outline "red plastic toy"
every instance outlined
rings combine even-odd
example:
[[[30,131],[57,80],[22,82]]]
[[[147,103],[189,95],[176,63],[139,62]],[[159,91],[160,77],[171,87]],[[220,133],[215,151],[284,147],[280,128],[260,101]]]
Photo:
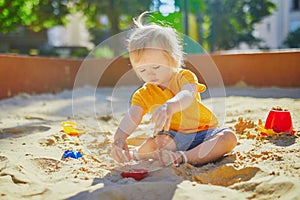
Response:
[[[287,133],[294,134],[295,132],[293,129],[292,120],[291,115],[289,111],[279,110],[274,110],[272,109],[269,113],[265,123],[264,130],[262,130],[261,134],[266,135],[270,135],[274,133]]]
[[[149,171],[145,169],[134,169],[136,170],[124,171],[126,172],[121,172],[121,176],[124,178],[132,178],[138,181],[142,180],[143,179],[149,175]]]

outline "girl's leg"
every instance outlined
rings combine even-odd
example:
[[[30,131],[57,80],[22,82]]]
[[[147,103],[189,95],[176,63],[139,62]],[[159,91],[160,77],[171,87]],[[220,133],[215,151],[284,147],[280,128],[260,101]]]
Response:
[[[138,159],[142,160],[147,159],[156,159],[157,157],[157,151],[161,149],[166,149],[172,151],[174,151],[176,148],[176,144],[172,138],[170,136],[166,135],[158,135],[153,138],[152,137],[146,140],[141,146],[138,150],[137,155]]]
[[[235,136],[234,132],[228,130],[224,130],[223,132],[218,133],[215,137],[211,139],[206,141],[192,149],[185,152],[188,162],[188,163],[193,164],[202,164],[210,162],[215,160],[221,157],[225,154],[231,151],[236,146],[237,142],[236,136]]]

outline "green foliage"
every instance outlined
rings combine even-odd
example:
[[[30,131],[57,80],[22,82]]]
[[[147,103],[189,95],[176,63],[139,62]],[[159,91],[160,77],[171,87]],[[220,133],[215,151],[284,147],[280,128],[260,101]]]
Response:
[[[144,1],[136,0],[88,0],[0,0],[0,33],[6,34],[18,31],[20,26],[25,26],[33,31],[37,32],[43,29],[50,28],[57,25],[65,25],[67,22],[67,15],[72,13],[85,11],[83,13],[86,20],[86,25],[91,28],[91,32],[94,37],[92,40],[96,45],[103,40],[103,38],[111,36],[116,34],[123,30],[127,29],[132,21],[132,18],[149,9],[152,2],[152,0],[142,0]],[[100,23],[99,18],[102,15],[106,15],[109,21],[108,25]],[[74,53],[76,55],[83,55],[86,53],[82,51]],[[54,55],[57,53],[50,52],[49,53]],[[108,33],[103,36],[103,32]],[[41,53],[47,54],[47,51]],[[117,43],[120,41],[114,41]]]
[[[136,0],[100,0],[102,1],[96,0],[78,0],[76,4],[72,7],[76,10],[84,10],[84,14],[86,18],[86,23],[89,29],[92,36],[92,42],[97,46],[102,40],[108,36],[111,36],[118,34],[122,30],[128,29],[129,26],[132,22],[132,18],[137,16],[143,12],[149,10],[152,0],[142,0],[144,1]],[[102,15],[107,16],[109,24],[103,24],[98,18]],[[104,30],[109,30],[108,35]],[[104,35],[100,34],[104,32]],[[120,41],[114,41],[117,43]],[[117,54],[119,52],[114,52]]]
[[[32,30],[37,32],[44,28],[48,28],[52,27],[56,25],[64,25],[67,21],[65,16],[71,12],[68,6],[70,0],[5,0],[0,0],[0,32],[5,34],[9,32],[14,32],[20,25],[29,27]]]
[[[226,49],[230,49],[238,46],[242,41],[250,45],[255,45],[259,43],[260,39],[255,37],[253,34],[255,24],[260,22],[265,17],[269,15],[274,11],[276,7],[272,0],[189,0],[188,3],[188,7],[190,12],[197,16],[199,23],[199,42],[206,48],[210,48],[210,51]],[[186,8],[185,1],[175,0],[175,4],[184,12]]]
[[[75,6],[77,10],[85,10],[84,14],[87,19],[87,23],[90,28],[100,28],[104,26],[99,21],[99,15],[107,15],[109,22],[109,27],[111,31],[111,35],[114,35],[120,32],[120,27],[124,21],[127,25],[130,23],[133,16],[137,16],[144,11],[149,10],[152,0],[142,0],[144,1],[136,0],[100,0],[102,1],[96,0],[78,0]]]
[[[99,44],[99,39],[105,28],[111,31],[106,35],[112,36],[129,27],[133,17],[137,16],[144,11],[149,10],[152,4],[152,0],[77,0],[0,0],[0,32],[5,34],[9,32],[17,31],[19,26],[25,26],[34,31],[39,31],[45,28],[50,28],[56,25],[64,25],[67,21],[66,16],[71,13],[82,11],[86,19],[86,23],[94,35],[93,42]],[[181,14],[185,14],[186,10],[195,15],[197,20],[199,37],[200,44],[204,45],[206,49],[216,50],[229,49],[237,46],[242,42],[252,45],[256,45],[260,40],[253,35],[254,25],[270,14],[275,10],[275,6],[271,0],[179,0],[175,0],[175,7],[180,9]],[[184,31],[179,27],[183,21],[180,20],[178,24],[174,23],[174,20],[178,19],[178,12],[169,16],[169,20],[180,33]],[[109,22],[108,24],[102,24],[99,20],[99,15],[106,15]],[[160,14],[155,14],[158,19]],[[188,5],[184,4],[188,1]],[[159,0],[157,2],[163,3]]]
[[[152,12],[149,19],[150,22],[155,22],[153,23],[159,24],[163,26],[166,26],[171,27],[177,30],[177,31],[182,33],[183,31],[182,16],[180,12],[178,12],[170,13],[169,15],[165,16],[164,16],[159,12]]]
[[[114,56],[114,52],[107,46],[102,46],[100,47],[96,47],[91,54],[92,57],[97,58],[113,58]]]
[[[40,56],[50,56],[48,57],[52,56],[57,57],[59,56],[59,53],[53,48],[49,49],[41,49],[39,53]]]
[[[211,42],[210,44],[212,49],[220,50],[223,49],[230,49],[237,46],[242,42],[252,45],[258,44],[261,40],[253,35],[254,25],[262,20],[266,16],[270,15],[275,8],[275,4],[272,3],[271,0],[208,0],[204,0],[208,6],[208,14],[212,23],[213,28],[210,26],[210,33],[209,37]]]
[[[80,58],[80,57],[84,58],[85,57],[89,54],[89,50],[87,48],[83,47],[79,48],[75,50],[71,53],[70,57],[76,58]]]
[[[286,39],[285,38],[284,44],[291,48],[300,48],[300,28],[299,28],[294,31],[289,33],[289,34]]]

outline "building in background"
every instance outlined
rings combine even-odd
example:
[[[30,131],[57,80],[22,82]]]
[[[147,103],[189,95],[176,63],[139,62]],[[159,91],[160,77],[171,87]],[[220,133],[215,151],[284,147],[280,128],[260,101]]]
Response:
[[[81,13],[74,13],[76,14],[69,15],[68,18],[69,23],[65,26],[56,26],[48,30],[47,34],[48,36],[48,46],[55,49],[56,53],[58,53],[60,57],[69,57],[73,54],[77,52],[83,52],[83,55],[76,55],[79,56],[83,56],[87,53],[87,49],[91,49],[95,46],[90,41],[90,35],[85,25],[84,20]]]
[[[85,25],[85,23],[80,13],[74,13],[76,14],[69,15],[68,18],[69,23],[64,27],[65,26],[56,26],[48,30],[48,41],[49,45],[57,47],[60,46],[79,46],[86,47],[90,49],[93,48],[93,44],[90,41],[90,35]]]
[[[289,33],[296,30],[296,29],[300,28],[300,0],[272,0],[277,6],[277,10],[270,16],[265,18],[261,23],[256,26],[255,36],[257,36],[263,40],[264,42],[261,43],[261,46],[268,48],[273,49],[285,48],[284,44],[283,44]]]

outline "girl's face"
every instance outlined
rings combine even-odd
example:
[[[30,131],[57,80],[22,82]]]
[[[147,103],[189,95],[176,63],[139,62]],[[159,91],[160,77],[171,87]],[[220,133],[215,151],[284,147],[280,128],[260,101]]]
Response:
[[[144,49],[139,58],[135,59],[135,57],[138,55],[132,54],[130,56],[131,63],[135,71],[140,78],[145,82],[155,84],[161,86],[167,87],[172,77],[175,68],[171,66],[172,60],[166,55],[167,53],[162,50],[156,49]]]

